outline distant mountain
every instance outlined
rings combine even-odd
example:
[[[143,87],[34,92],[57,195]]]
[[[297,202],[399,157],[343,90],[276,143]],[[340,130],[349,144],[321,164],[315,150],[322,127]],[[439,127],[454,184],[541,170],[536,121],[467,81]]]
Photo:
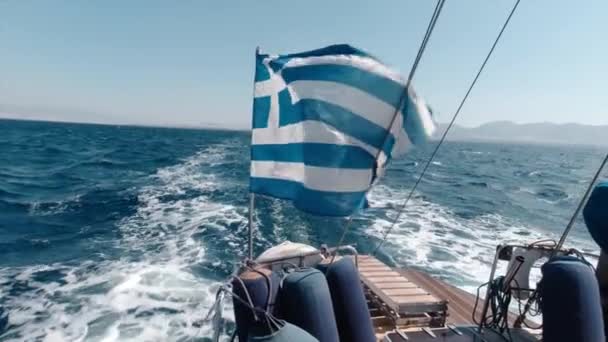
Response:
[[[566,124],[543,123],[519,124],[507,121],[497,121],[484,124],[480,126],[471,128],[455,125],[450,131],[447,138],[449,140],[512,142],[541,143],[554,144],[568,144],[591,145],[608,146],[608,125],[600,126],[594,126],[570,123]],[[435,136],[439,137],[447,127],[447,124],[440,124],[439,129]]]

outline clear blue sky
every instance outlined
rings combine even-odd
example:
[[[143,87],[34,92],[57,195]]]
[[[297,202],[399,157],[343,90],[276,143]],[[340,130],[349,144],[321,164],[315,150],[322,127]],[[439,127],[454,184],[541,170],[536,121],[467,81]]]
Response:
[[[275,0],[253,1],[36,1],[0,0],[0,110],[17,116],[67,120],[172,125],[196,125],[209,123],[246,128],[250,122],[254,51],[259,44],[265,52],[278,53],[296,52],[336,43],[349,43],[373,53],[406,75],[435,4],[432,0],[359,1],[295,1]],[[464,109],[459,124],[474,125],[493,120],[571,122],[608,125],[608,85],[608,0],[565,1],[523,0],[494,56]],[[448,0],[414,82],[418,92],[439,112],[439,121],[448,121],[513,4],[513,0]]]

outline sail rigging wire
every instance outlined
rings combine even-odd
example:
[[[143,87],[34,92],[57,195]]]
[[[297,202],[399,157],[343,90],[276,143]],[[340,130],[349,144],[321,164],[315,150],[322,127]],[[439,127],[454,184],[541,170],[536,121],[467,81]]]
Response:
[[[395,123],[398,116],[399,112],[404,105],[408,97],[409,87],[425,50],[428,42],[429,41],[438,19],[446,0],[438,0],[424,36],[409,74],[404,90],[389,126],[388,125],[390,131]],[[342,234],[338,242],[337,247],[341,247],[344,241],[352,223],[355,215],[350,215],[344,226]],[[382,150],[380,149],[375,157],[376,163],[378,160]],[[331,259],[329,266],[331,266],[335,260],[336,253],[334,254]],[[386,136],[383,146],[385,145],[390,137],[390,134]],[[366,191],[368,193],[373,185],[373,180]],[[327,272],[330,267],[328,267],[326,271]]]
[[[434,149],[426,163],[420,175],[403,203],[400,207],[396,216],[391,225],[384,234],[380,242],[372,254],[376,255],[397,223],[403,212],[430,166],[438,151],[444,142],[449,132],[452,128],[472,90],[476,84],[486,65],[493,53],[504,32],[507,27],[521,0],[517,0],[501,29],[479,70],[470,85],[465,95],[459,105],[448,126],[442,135],[440,140]]]
[[[589,197],[603,170],[608,162],[608,153],[607,153],[594,176],[581,200],[569,222],[566,228],[552,253],[551,257],[555,256],[556,252],[560,250],[574,225],[575,222],[581,211],[587,202]]]
[[[560,250],[573,227],[582,209],[583,209],[587,202],[592,190],[599,179],[604,169],[608,163],[608,153],[607,153],[594,176],[589,184],[574,213],[556,245],[555,246],[551,254],[550,258],[555,257]],[[520,309],[520,314],[514,324],[517,327],[525,323],[525,318],[531,307],[539,298],[539,294],[538,289],[535,289],[530,296],[522,313]]]
[[[423,40],[419,49],[416,57],[409,74],[406,85],[406,92],[414,76],[427,44],[430,38],[431,34],[434,29],[435,25],[443,7],[445,0],[438,0],[426,31]],[[407,98],[404,95],[403,98]]]

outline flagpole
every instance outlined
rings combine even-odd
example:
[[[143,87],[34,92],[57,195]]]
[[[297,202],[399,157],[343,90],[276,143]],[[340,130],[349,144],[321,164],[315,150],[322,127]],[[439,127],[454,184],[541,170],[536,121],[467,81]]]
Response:
[[[248,229],[248,259],[253,261],[253,238],[254,222],[253,224],[255,205],[255,197],[254,193],[250,192],[249,195],[249,206]],[[257,62],[257,58],[260,49],[258,45],[255,52],[256,56],[256,64]],[[254,85],[253,94],[253,98],[255,98],[255,71],[254,73],[254,79],[253,83]],[[253,125],[252,128],[253,130]]]
[[[248,239],[248,258],[249,260],[253,260],[253,229],[254,229],[253,225],[253,221],[254,207],[255,197],[254,193],[250,192],[249,211],[249,217],[248,228],[249,232]]]

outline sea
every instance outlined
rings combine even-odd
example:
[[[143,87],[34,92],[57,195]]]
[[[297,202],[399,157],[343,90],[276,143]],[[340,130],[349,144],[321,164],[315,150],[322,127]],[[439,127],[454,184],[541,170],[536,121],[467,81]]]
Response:
[[[0,120],[0,341],[210,341],[212,327],[204,318],[214,301],[217,288],[232,274],[239,260],[246,256],[248,208],[249,132]],[[448,142],[443,145],[403,213],[397,218],[400,207],[419,175],[432,146],[413,149],[404,158],[394,161],[379,184],[368,194],[371,207],[355,217],[344,241],[366,254],[374,250],[394,220],[395,224],[378,256],[392,266],[416,268],[471,292],[487,279],[496,244],[509,242],[524,243],[560,237],[601,159],[603,151],[595,147],[466,142]],[[314,217],[296,210],[291,203],[257,196],[254,216],[256,253],[287,239],[316,246],[337,244],[346,220]],[[580,217],[565,245],[589,253],[599,253]],[[234,329],[229,310],[225,310],[226,330]]]

